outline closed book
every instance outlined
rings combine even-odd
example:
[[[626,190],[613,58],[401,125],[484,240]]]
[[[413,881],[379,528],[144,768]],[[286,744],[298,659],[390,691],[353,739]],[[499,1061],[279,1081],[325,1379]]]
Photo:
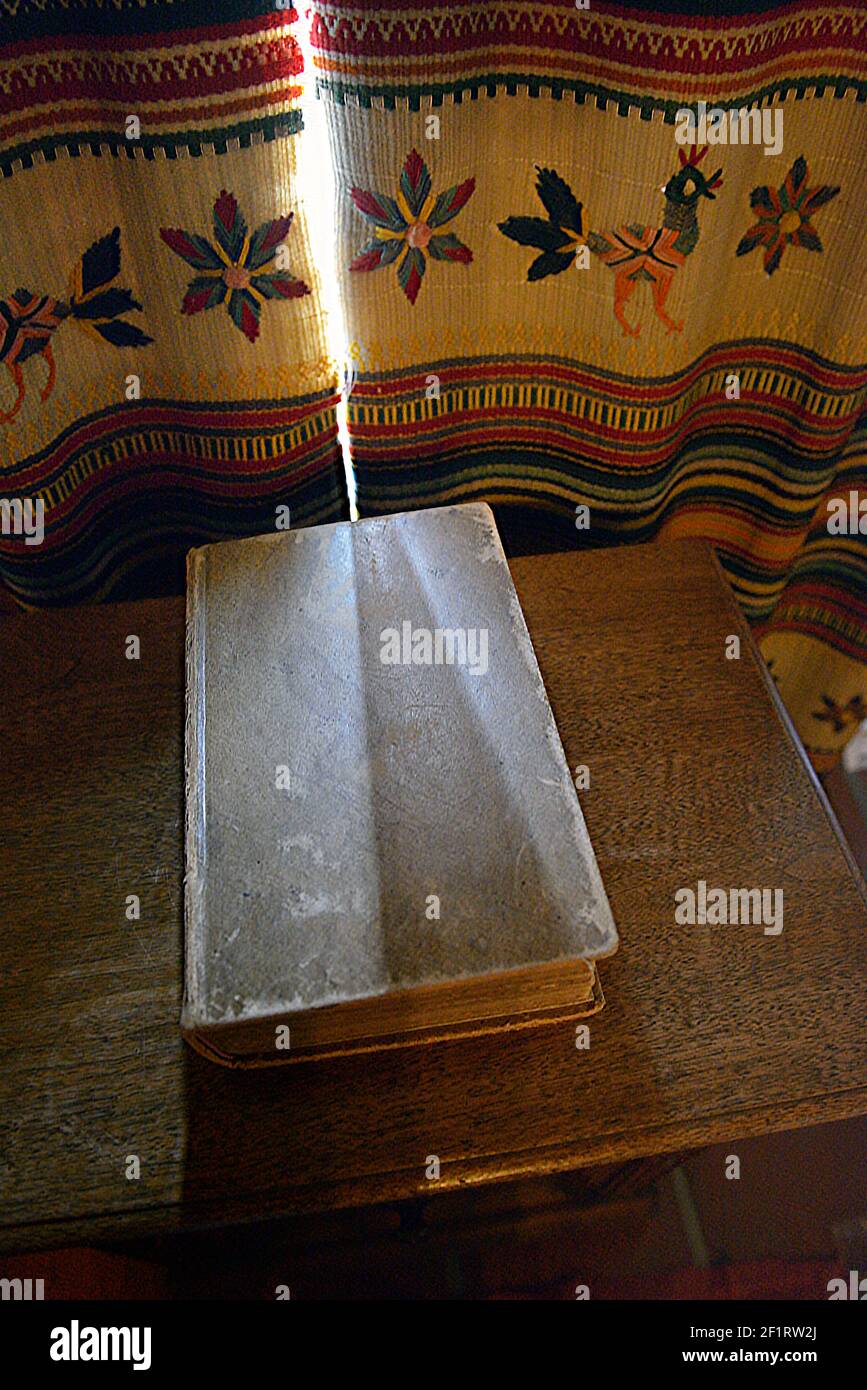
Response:
[[[581,1017],[603,1004],[595,962],[615,950],[618,938],[576,792],[492,514],[485,504],[465,504],[283,532],[195,549],[188,559],[186,776],[187,842],[184,1034],[200,1051],[229,1064],[281,1063]]]

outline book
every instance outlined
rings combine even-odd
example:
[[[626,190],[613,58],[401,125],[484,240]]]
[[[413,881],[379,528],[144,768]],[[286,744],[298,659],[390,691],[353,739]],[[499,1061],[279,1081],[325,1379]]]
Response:
[[[181,1023],[184,1036],[201,1052],[232,1065],[282,1063],[582,1017],[604,1004],[595,962],[617,948],[617,932],[541,675],[491,511],[483,504],[465,504],[281,532],[198,548],[188,558],[187,617],[185,992]]]

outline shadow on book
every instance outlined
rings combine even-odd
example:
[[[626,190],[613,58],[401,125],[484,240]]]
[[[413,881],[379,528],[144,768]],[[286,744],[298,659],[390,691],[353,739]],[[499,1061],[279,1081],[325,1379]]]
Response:
[[[584,1016],[603,1006],[594,961],[616,949],[616,932],[563,750],[491,513],[485,505],[466,504],[209,546],[190,555],[188,591],[186,980],[182,1030],[198,1051],[230,1065],[264,1065],[394,1047]]]

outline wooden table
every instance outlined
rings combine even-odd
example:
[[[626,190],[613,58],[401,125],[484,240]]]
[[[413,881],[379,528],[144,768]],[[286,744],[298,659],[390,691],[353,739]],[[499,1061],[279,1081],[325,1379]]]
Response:
[[[710,550],[698,542],[529,557],[511,563],[570,764],[587,763],[592,781],[581,799],[621,936],[621,951],[601,968],[608,1008],[592,1022],[590,1051],[575,1050],[574,1028],[557,1026],[258,1073],[224,1071],[181,1043],[183,605],[172,600],[0,618],[0,676],[4,713],[0,750],[0,1052],[0,1241],[6,1249],[77,1243],[434,1193],[424,1169],[429,1154],[441,1158],[439,1189],[626,1160],[864,1113],[867,1108],[867,1031],[864,1027],[865,901],[824,800],[795,746]],[[784,931],[774,938],[753,926],[675,926],[674,893],[703,879],[712,887],[781,887],[785,895]],[[725,659],[727,635],[741,634],[741,659]],[[125,659],[125,638],[140,636],[141,660]],[[141,897],[141,921],[124,916],[129,894]],[[140,1178],[126,1177],[129,1155],[140,1158]]]

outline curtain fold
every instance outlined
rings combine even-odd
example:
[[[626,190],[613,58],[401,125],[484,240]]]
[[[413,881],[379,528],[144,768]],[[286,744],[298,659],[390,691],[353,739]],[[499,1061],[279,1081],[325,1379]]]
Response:
[[[819,768],[832,762],[865,710],[867,515],[838,532],[832,503],[853,492],[867,512],[864,408],[867,389],[863,267],[865,13],[857,4],[717,4],[711,17],[689,0],[659,0],[650,11],[592,0],[460,5],[413,0],[377,0],[369,5],[314,0],[312,33],[319,97],[326,103],[337,183],[339,253],[355,382],[348,408],[351,444],[361,515],[474,498],[574,515],[579,539],[593,544],[700,536],[713,542],[805,743]]]
[[[26,604],[80,601],[177,586],[185,549],[199,541],[345,517],[348,507],[337,441],[337,373],[329,351],[322,296],[332,248],[313,247],[298,178],[302,60],[297,25],[308,24],[331,141],[340,281],[350,342],[349,430],[361,515],[474,498],[574,520],[577,541],[593,545],[697,535],[712,541],[816,767],[829,767],[867,709],[867,362],[863,285],[865,14],[858,4],[720,2],[709,17],[698,0],[661,0],[651,9],[567,0],[459,5],[418,0],[316,1],[304,15],[257,0],[12,1],[0,7],[0,498],[0,581]],[[44,507],[44,540],[30,545],[9,506],[24,501]]]
[[[37,545],[16,534],[12,509],[0,540],[0,576],[14,596],[31,605],[87,600],[179,586],[185,549],[206,540],[343,517],[348,505],[336,435],[336,370],[327,348],[318,271],[297,180],[302,54],[294,33],[298,12],[249,0],[98,4],[91,0],[19,0],[0,9],[0,498],[44,508],[44,539]]]

